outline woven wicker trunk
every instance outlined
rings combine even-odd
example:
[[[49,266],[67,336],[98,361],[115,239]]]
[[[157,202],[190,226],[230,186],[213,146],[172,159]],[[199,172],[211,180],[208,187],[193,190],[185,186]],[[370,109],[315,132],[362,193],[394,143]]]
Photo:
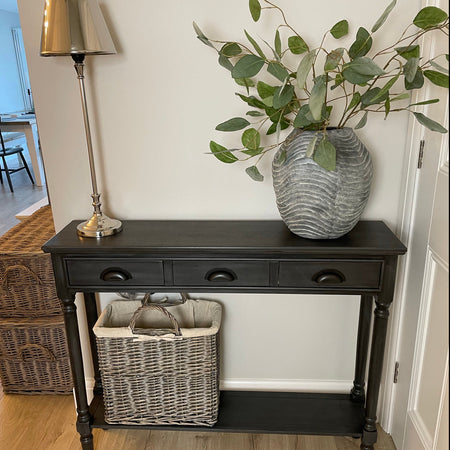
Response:
[[[68,394],[72,392],[71,372],[63,319],[58,317],[28,319],[20,318],[14,319],[10,318],[0,320],[0,378],[5,393],[28,394]]]
[[[0,378],[4,392],[22,394],[68,394],[72,392],[71,372],[61,305],[57,296],[50,255],[42,253],[41,246],[55,234],[50,205],[41,209],[0,237]]]
[[[221,316],[221,308],[218,303],[201,300],[188,300],[185,304],[168,308],[181,327],[181,337],[169,333],[162,336],[149,336],[145,334],[150,329],[167,328],[167,321],[162,320],[154,311],[146,311],[138,321],[134,333],[128,326],[134,313],[141,303],[133,301],[116,301],[106,307],[94,328],[96,334],[99,362],[102,380],[106,422],[114,424],[201,425],[212,426],[217,421],[219,401],[219,361],[218,338]]]

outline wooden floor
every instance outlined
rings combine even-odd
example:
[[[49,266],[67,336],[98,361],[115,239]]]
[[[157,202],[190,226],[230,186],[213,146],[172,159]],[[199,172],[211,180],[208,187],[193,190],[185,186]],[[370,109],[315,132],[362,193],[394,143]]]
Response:
[[[359,450],[360,440],[349,437],[336,437],[250,434],[181,432],[171,431],[147,431],[107,430],[93,429],[95,450]],[[75,430],[75,416],[73,396],[36,396],[10,395],[0,393],[0,448],[11,450],[80,450],[79,436]],[[375,450],[396,450],[389,435],[380,430],[378,442],[375,446]]]
[[[3,172],[3,184],[0,184],[0,236],[19,222],[15,219],[15,215],[37,202],[46,196],[47,192],[45,187],[38,187],[32,184],[24,170],[11,175],[14,192],[11,194],[6,178]],[[11,165],[17,164],[11,156]],[[28,164],[31,170],[31,162],[28,160]],[[8,158],[8,165],[10,161]]]

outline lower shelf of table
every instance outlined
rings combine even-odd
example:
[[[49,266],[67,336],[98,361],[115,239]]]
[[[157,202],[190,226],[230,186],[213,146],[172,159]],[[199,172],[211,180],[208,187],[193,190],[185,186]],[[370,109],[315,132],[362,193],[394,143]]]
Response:
[[[94,417],[92,427],[96,428],[111,429],[115,428],[176,430],[259,433],[333,435],[361,437],[364,421],[364,409],[362,404],[351,402],[349,394],[328,394],[269,392],[241,391],[221,391],[220,406],[218,422],[212,427],[190,426],[120,425],[106,423],[104,416],[104,408],[101,396],[96,396],[91,405],[91,413]]]

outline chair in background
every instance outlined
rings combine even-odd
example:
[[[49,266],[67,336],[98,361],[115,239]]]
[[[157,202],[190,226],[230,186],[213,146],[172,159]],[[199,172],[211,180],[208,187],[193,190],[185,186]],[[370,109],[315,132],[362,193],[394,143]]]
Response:
[[[30,171],[27,163],[23,154],[24,149],[20,146],[12,147],[7,147],[6,148],[1,129],[1,117],[0,119],[0,157],[3,163],[3,167],[0,163],[0,181],[3,185],[3,179],[2,172],[5,172],[6,176],[11,192],[15,192],[14,191],[12,184],[10,175],[21,170],[25,169],[30,179],[32,184],[34,184],[34,180]],[[6,157],[15,154],[20,156],[23,165],[17,168],[8,168]]]

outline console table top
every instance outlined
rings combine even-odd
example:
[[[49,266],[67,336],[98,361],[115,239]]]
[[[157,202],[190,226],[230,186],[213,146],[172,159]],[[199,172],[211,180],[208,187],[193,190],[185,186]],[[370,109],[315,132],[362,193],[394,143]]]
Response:
[[[78,237],[75,226],[81,221],[73,221],[52,238],[42,247],[45,252],[53,253],[112,254],[119,252],[148,253],[180,253],[196,251],[214,252],[218,253],[229,252],[244,253],[248,255],[252,253],[270,253],[294,255],[393,255],[400,255],[406,253],[406,248],[387,226],[381,221],[360,221],[352,231],[339,239],[325,240],[312,240],[299,237],[292,233],[281,220],[276,220],[144,220],[123,220],[123,232],[116,235],[99,239]]]

